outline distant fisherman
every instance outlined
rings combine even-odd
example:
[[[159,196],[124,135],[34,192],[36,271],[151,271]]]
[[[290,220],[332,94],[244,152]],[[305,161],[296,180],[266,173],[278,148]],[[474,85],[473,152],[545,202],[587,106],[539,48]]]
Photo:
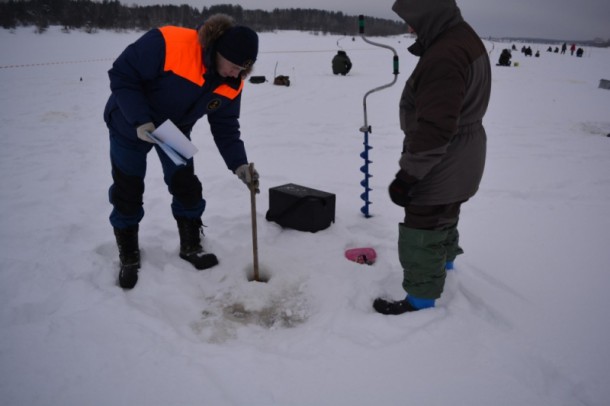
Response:
[[[339,74],[344,76],[352,69],[352,64],[350,59],[345,51],[339,50],[332,60],[332,70],[335,75]]]

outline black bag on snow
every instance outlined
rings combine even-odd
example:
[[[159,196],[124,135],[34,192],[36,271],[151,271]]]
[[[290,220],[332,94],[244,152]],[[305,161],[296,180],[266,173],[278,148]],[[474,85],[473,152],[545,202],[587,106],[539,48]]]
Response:
[[[294,184],[288,184],[275,187],[269,189],[269,209],[266,214],[267,221],[273,221],[285,228],[289,228],[302,231],[316,232],[328,228],[335,219],[335,203],[336,199],[335,194],[309,188]]]
[[[266,77],[264,76],[251,76],[249,79],[250,83],[257,84],[263,83],[266,82]]]
[[[274,85],[285,86],[290,86],[290,81],[289,76],[282,75],[278,75],[280,76],[275,77],[274,81]]]

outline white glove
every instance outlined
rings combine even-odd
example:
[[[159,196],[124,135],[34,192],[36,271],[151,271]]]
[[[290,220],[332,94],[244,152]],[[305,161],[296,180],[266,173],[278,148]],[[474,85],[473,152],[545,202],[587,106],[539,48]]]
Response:
[[[139,126],[136,130],[137,132],[137,136],[140,140],[155,144],[156,143],[153,139],[149,137],[147,133],[151,133],[155,131],[156,127],[155,126],[152,122],[148,122]]]
[[[256,193],[260,193],[259,186],[259,175],[256,169],[252,168],[253,170],[251,174],[250,169],[250,165],[244,164],[237,168],[234,172],[240,180],[250,188],[253,187]]]

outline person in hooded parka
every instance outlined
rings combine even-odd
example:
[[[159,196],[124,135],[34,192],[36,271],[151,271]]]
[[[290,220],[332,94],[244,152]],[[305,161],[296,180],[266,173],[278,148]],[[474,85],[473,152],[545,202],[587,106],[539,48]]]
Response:
[[[390,198],[396,204],[404,208],[404,219],[398,226],[398,258],[403,269],[402,287],[407,296],[395,301],[381,296],[372,303],[378,313],[395,315],[434,307],[443,292],[447,270],[453,269],[455,258],[464,251],[459,244],[458,222],[462,205],[476,194],[483,175],[486,157],[486,134],[483,121],[490,100],[492,79],[488,51],[476,32],[464,20],[454,0],[396,0],[392,8],[409,26],[409,30],[417,35],[416,42],[407,49],[420,59],[406,82],[399,104],[400,125],[404,135],[403,142],[396,145],[399,158],[398,171],[389,187]]]

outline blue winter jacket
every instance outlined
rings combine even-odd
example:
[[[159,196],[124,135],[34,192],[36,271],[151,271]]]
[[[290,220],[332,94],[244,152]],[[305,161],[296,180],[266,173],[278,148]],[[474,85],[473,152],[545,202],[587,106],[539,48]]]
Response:
[[[222,77],[216,73],[213,61],[214,50],[201,48],[196,30],[177,27],[163,27],[151,30],[125,49],[123,53],[117,58],[109,72],[111,94],[104,112],[104,119],[110,131],[136,140],[136,127],[151,121],[157,127],[169,119],[189,138],[193,126],[203,115],[207,115],[214,140],[228,168],[232,170],[248,162],[243,142],[240,138],[239,121],[241,94],[244,80]]]

